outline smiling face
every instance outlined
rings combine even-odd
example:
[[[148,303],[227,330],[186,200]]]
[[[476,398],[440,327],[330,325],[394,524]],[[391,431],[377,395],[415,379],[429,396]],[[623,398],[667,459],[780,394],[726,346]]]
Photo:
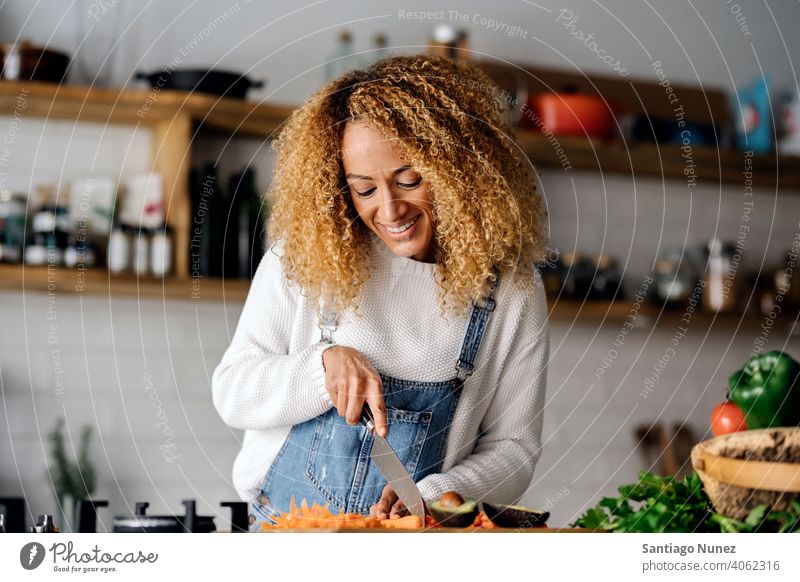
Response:
[[[427,185],[419,173],[409,166],[387,140],[373,129],[354,122],[347,122],[342,140],[342,161],[349,191],[356,211],[365,225],[381,239],[394,254],[419,261],[435,262],[433,202]]]

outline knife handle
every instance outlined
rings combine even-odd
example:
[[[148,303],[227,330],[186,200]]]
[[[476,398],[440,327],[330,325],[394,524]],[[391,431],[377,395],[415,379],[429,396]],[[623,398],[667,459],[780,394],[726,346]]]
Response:
[[[361,421],[367,428],[371,432],[375,430],[374,416],[370,408],[368,403],[365,402],[361,414]]]

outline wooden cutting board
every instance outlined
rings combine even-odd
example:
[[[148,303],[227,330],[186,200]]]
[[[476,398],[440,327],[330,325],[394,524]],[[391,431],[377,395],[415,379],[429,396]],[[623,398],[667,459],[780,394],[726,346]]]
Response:
[[[256,533],[465,533],[469,534],[476,533],[593,533],[593,531],[585,528],[528,528],[524,529],[504,528],[485,529],[481,528],[430,528],[422,530],[410,530],[383,528],[364,528],[360,529],[334,528],[292,529],[276,529],[266,530]]]

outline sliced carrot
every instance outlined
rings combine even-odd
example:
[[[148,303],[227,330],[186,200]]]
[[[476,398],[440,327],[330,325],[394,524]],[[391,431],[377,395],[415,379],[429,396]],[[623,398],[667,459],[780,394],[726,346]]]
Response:
[[[410,515],[406,516],[380,520],[381,527],[391,529],[395,529],[418,530],[422,528],[422,524],[420,518],[414,515]]]

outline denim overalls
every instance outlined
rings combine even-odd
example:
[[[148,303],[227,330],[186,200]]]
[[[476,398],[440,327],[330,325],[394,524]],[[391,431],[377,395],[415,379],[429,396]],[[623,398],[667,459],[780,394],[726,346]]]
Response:
[[[315,501],[324,506],[327,502],[333,513],[353,513],[368,514],[371,506],[379,500],[387,481],[369,459],[373,437],[363,425],[351,426],[333,408],[316,418],[293,426],[283,445],[266,473],[260,493],[249,509],[251,530],[260,531],[260,522],[273,523],[271,519],[277,512],[288,512],[292,496],[298,506],[304,498],[310,507]],[[394,378],[380,373],[387,410],[389,433],[387,439],[416,483],[429,474],[441,471],[447,435],[465,379],[472,374],[473,366],[487,322],[495,306],[495,295],[499,280],[499,274],[482,306],[473,302],[470,320],[456,365],[456,374],[452,379],[438,382],[419,382]],[[324,338],[326,327],[321,325]]]

